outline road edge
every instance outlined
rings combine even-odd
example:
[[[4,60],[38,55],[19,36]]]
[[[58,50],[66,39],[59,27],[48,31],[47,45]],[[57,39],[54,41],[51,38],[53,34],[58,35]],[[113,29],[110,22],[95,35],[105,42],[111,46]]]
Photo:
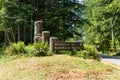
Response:
[[[102,63],[109,65],[115,68],[120,70],[120,66],[117,65],[113,63],[107,61],[101,60]]]

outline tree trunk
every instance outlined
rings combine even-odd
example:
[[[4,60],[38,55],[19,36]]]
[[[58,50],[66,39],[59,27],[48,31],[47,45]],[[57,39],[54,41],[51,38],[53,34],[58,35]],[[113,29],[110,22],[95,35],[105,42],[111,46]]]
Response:
[[[24,25],[24,43],[26,40],[26,29]]]
[[[5,46],[7,42],[6,35],[6,28],[5,31],[4,40],[4,44]]]
[[[18,24],[18,43],[20,40],[20,26]]]
[[[15,41],[15,35],[13,31],[13,28],[11,26],[11,30],[13,41],[14,43]]]
[[[114,23],[114,18],[112,18],[111,23],[111,33],[112,41],[112,45],[114,50],[112,51],[115,51],[115,38],[114,31],[114,27],[115,21]]]

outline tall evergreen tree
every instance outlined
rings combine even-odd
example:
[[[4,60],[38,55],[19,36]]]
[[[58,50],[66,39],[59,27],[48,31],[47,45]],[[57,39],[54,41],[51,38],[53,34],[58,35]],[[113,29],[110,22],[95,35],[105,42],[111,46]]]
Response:
[[[69,38],[74,37],[73,35],[80,35],[79,31],[77,31],[77,28],[80,27],[81,24],[83,24],[84,20],[82,16],[83,16],[84,5],[81,3],[79,3],[79,0],[4,0],[4,6],[5,7],[1,7],[1,11],[3,8],[5,9],[4,12],[3,18],[1,23],[4,28],[6,29],[10,29],[10,27],[13,31],[14,37],[16,42],[17,41],[22,40],[29,42],[33,37],[33,23],[37,20],[43,20],[44,24],[44,30],[48,30],[51,32],[51,36],[56,36],[60,38],[61,40],[65,40]]]

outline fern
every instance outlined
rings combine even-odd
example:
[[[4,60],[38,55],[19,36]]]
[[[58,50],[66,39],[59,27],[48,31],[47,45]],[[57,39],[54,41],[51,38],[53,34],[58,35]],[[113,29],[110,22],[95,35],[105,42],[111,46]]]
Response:
[[[34,54],[37,56],[44,56],[48,55],[49,52],[48,47],[48,42],[43,43],[41,42],[39,43],[34,43],[35,51],[34,49]]]

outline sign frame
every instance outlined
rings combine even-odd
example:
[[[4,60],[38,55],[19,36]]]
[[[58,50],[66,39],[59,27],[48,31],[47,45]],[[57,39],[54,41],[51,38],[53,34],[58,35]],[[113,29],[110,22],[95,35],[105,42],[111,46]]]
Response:
[[[83,43],[81,42],[62,42],[56,41],[58,42],[53,42],[53,50],[58,50],[56,51],[61,50],[79,50],[83,49]]]

